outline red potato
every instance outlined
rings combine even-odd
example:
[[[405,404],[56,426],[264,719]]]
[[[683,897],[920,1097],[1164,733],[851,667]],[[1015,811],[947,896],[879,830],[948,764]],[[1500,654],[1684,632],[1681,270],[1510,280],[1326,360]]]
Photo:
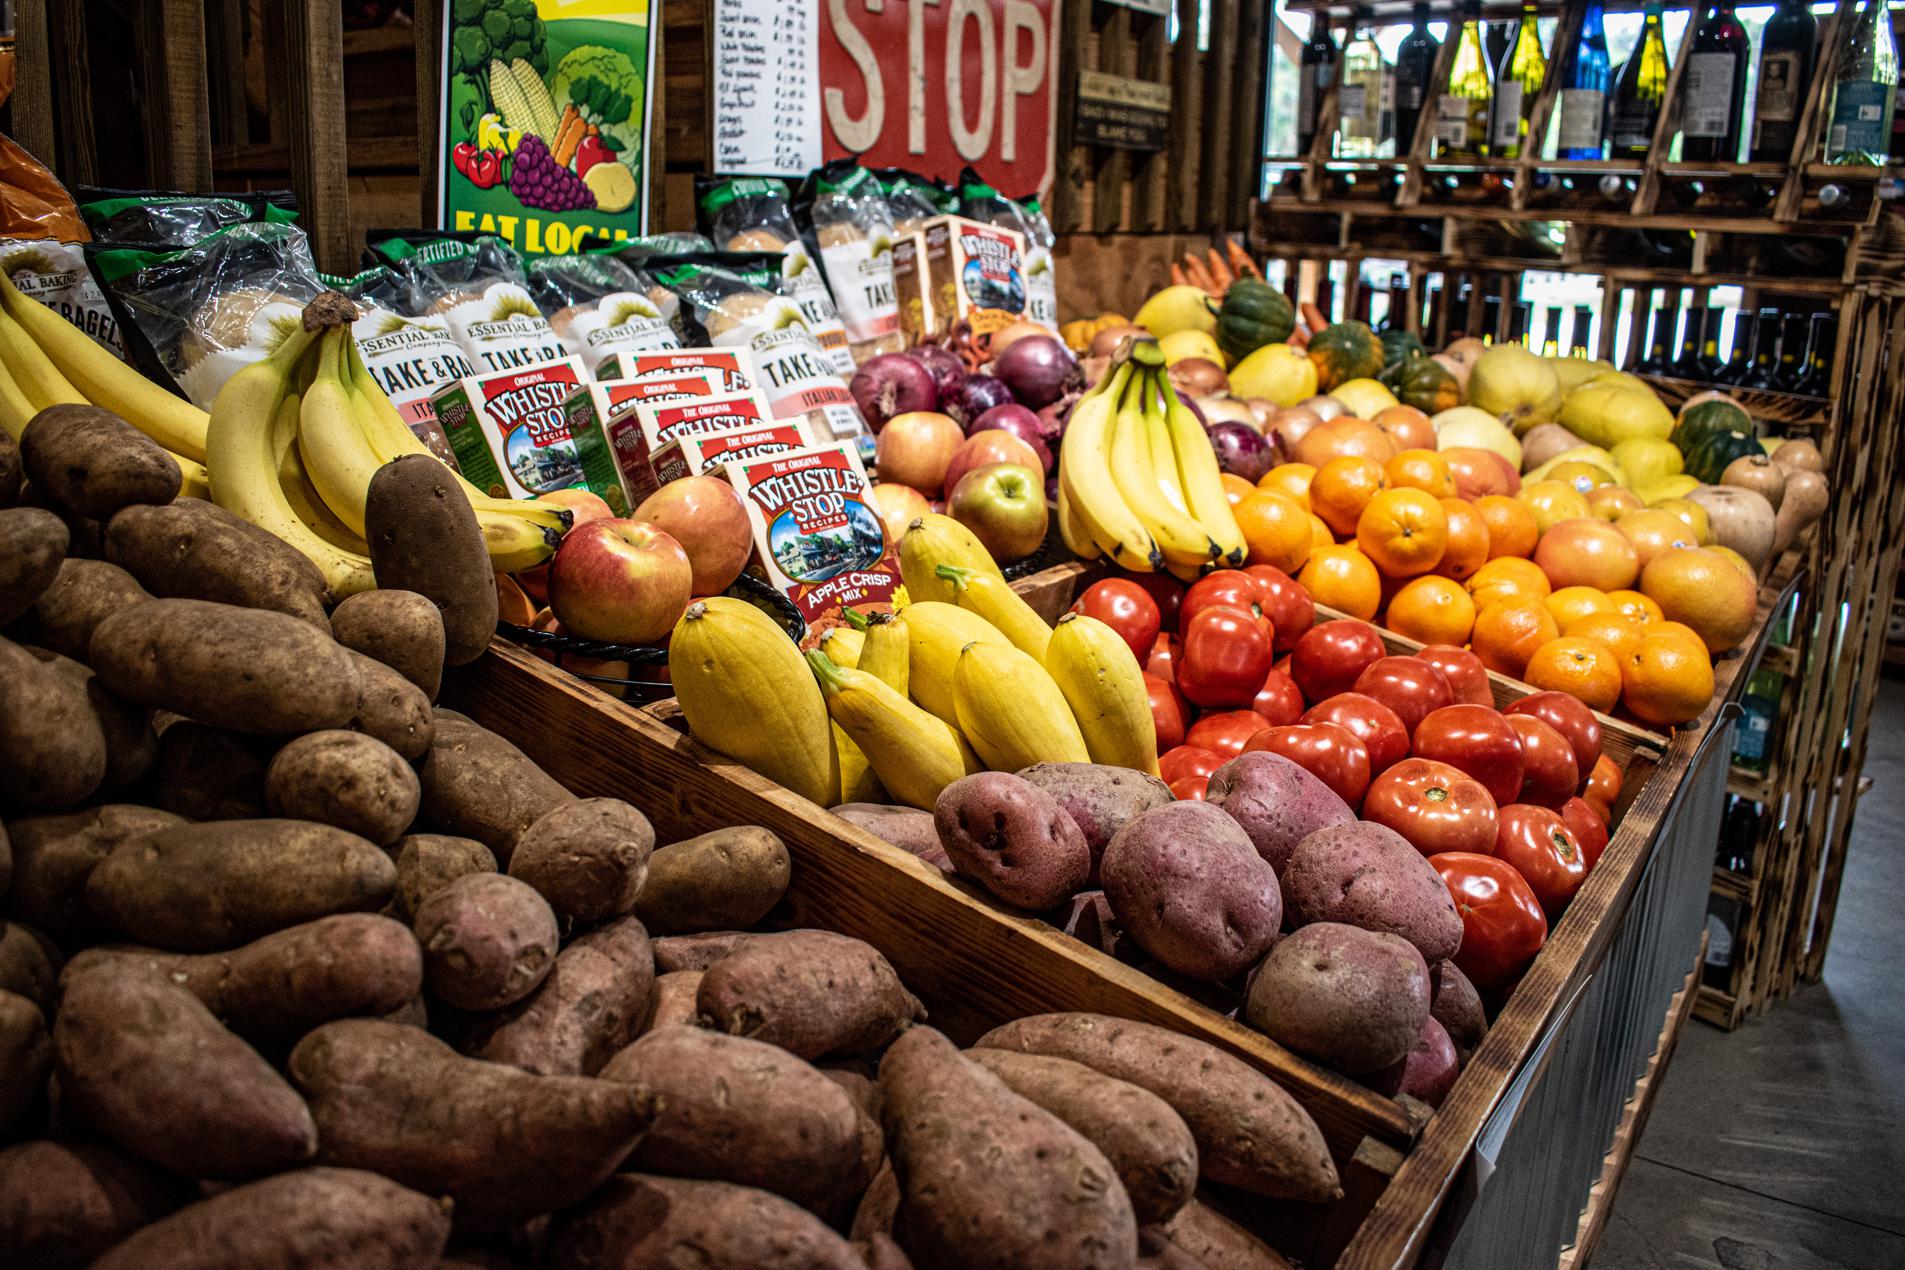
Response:
[[[1458,1078],[1461,1064],[1451,1039],[1440,1023],[1432,1017],[1425,1020],[1421,1033],[1412,1045],[1406,1059],[1399,1092],[1415,1097],[1438,1109]]]
[[[1322,828],[1355,822],[1355,813],[1345,801],[1313,774],[1285,756],[1264,751],[1253,751],[1230,760],[1212,773],[1206,797],[1210,804],[1223,810],[1244,829],[1261,857],[1281,873],[1293,852],[1303,839]]]
[[[832,814],[857,825],[881,839],[910,853],[946,873],[954,872],[951,860],[940,843],[933,814],[919,809],[868,803],[845,803],[830,809]]]
[[[691,1266],[748,1268],[752,1270],[865,1270],[864,1264],[848,1243],[808,1211],[767,1192],[720,1182],[678,1179],[636,1173],[613,1177],[577,1208],[559,1215],[550,1228],[548,1270],[670,1270]]]
[[[1359,822],[1322,829],[1303,839],[1280,874],[1285,905],[1298,926],[1323,920],[1399,935],[1414,945],[1428,963],[1450,957],[1462,941],[1463,926],[1446,886],[1425,857],[1397,832],[1372,822]]]
[[[142,1227],[163,1218],[176,1207],[185,1186],[158,1169],[97,1143],[28,1141],[0,1151],[0,1248],[6,1248],[12,1270],[81,1270],[110,1247]]]
[[[1252,978],[1243,1012],[1245,1021],[1286,1047],[1353,1076],[1374,1072],[1405,1060],[1430,1016],[1429,972],[1416,948],[1400,937],[1330,922],[1315,922],[1281,939]]]
[[[529,996],[501,1013],[490,1016],[467,1041],[465,1048],[476,1057],[509,1064],[539,1075],[595,1076],[613,1056],[635,1039],[651,1008],[655,979],[652,945],[640,921],[628,916],[575,939],[559,953],[547,977]]]
[[[1431,1017],[1440,1024],[1451,1041],[1460,1063],[1465,1065],[1486,1034],[1488,1023],[1479,993],[1463,972],[1451,961],[1444,960],[1431,966]]]
[[[1091,852],[1077,823],[1048,792],[1008,772],[992,771],[965,776],[946,785],[936,801],[933,814],[940,841],[959,874],[971,879],[1005,903],[1031,911],[1042,911],[1061,903],[1085,883],[1092,867]]]
[[[907,1022],[925,1017],[922,1005],[903,985],[888,960],[868,943],[821,929],[750,936],[741,945],[707,968],[697,994],[698,1013],[714,1029],[775,1044],[809,1061],[833,1053],[852,1053],[887,1045]]]
[[[1149,810],[1126,822],[1106,849],[1102,869],[1105,895],[1115,916],[1140,947],[1176,973],[1208,982],[1226,981],[1257,963],[1278,937],[1283,907],[1275,870],[1259,855],[1246,832],[1219,808],[1208,803],[1187,801]]]
[[[1098,863],[1111,838],[1128,820],[1144,811],[1173,802],[1168,785],[1159,778],[1129,769],[1088,763],[1041,763],[1021,770],[1017,776],[1050,793],[1078,825],[1093,857],[1092,881],[1096,880]]]

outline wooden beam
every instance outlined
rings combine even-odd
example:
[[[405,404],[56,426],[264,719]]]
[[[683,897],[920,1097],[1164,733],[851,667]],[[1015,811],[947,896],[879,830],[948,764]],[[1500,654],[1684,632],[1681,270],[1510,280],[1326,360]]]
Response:
[[[142,81],[147,165],[155,186],[194,191],[210,191],[212,179],[203,4],[198,0],[143,0],[138,11],[136,38],[142,61]]]
[[[1242,175],[1234,170],[1232,136],[1236,127],[1240,93],[1238,89],[1240,19],[1239,10],[1242,0],[1205,0],[1211,13],[1203,105],[1201,197],[1192,229],[1222,230],[1233,185]],[[1180,39],[1197,39],[1194,27],[1181,32]]]
[[[1131,152],[1111,147],[1098,147],[1092,181],[1092,226],[1097,233],[1115,232],[1126,227],[1124,213],[1133,165]],[[1135,77],[1138,68],[1138,50],[1133,34],[1133,14],[1126,8],[1116,7],[1099,33],[1097,70],[1127,78]]]
[[[88,37],[86,22],[86,0],[50,0],[48,37],[52,62],[52,88],[54,95],[59,173],[70,184],[93,184],[98,178]]]
[[[285,7],[287,79],[287,133],[293,185],[300,201],[300,217],[320,269],[345,276],[355,272],[357,248],[351,237],[348,200],[347,143],[342,76],[342,25],[340,8],[327,0],[279,0]]]
[[[439,0],[413,0],[417,97],[418,168],[420,179],[420,226],[436,226],[438,209],[437,164],[441,60],[441,11]],[[659,25],[651,28],[651,38],[659,38]]]
[[[1201,176],[1203,172],[1202,136],[1206,121],[1202,110],[1204,77],[1208,60],[1196,47],[1196,0],[1179,0],[1190,21],[1182,22],[1171,55],[1171,77],[1173,100],[1169,132],[1170,175],[1167,194],[1166,227],[1180,233],[1196,228]]]
[[[1232,179],[1230,191],[1218,228],[1222,231],[1243,230],[1248,226],[1250,202],[1260,193],[1264,149],[1270,7],[1268,0],[1241,0],[1238,30],[1238,78],[1235,89],[1239,112],[1232,122]]]
[[[13,135],[16,142],[50,168],[57,164],[53,79],[54,54],[51,45],[47,0],[15,0],[16,67],[14,88],[10,99]]]
[[[1075,232],[1085,228],[1085,190],[1091,174],[1090,149],[1073,144],[1079,70],[1087,65],[1088,44],[1091,34],[1092,0],[1072,0],[1061,5],[1058,59],[1058,106],[1056,123],[1054,184],[1050,218],[1056,233]]]

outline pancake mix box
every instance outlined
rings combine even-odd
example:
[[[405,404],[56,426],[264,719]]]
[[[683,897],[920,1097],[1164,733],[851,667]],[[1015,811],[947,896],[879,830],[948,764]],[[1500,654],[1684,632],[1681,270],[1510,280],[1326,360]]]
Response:
[[[725,474],[740,496],[753,527],[756,556],[768,580],[791,599],[810,625],[844,609],[889,605],[902,584],[895,545],[890,541],[854,443],[848,440],[723,464]]]

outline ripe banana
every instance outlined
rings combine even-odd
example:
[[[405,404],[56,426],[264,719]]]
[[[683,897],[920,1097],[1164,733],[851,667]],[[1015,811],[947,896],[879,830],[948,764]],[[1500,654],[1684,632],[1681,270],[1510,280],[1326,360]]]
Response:
[[[382,463],[360,428],[355,407],[340,377],[343,368],[342,343],[351,339],[348,327],[334,326],[323,330],[316,372],[302,394],[296,441],[308,477],[330,511],[356,535],[362,536],[365,529],[365,507],[370,481]]]
[[[0,427],[17,441],[37,412],[7,368],[4,359],[0,359]]]
[[[1126,391],[1120,403],[1112,435],[1110,462],[1112,474],[1126,503],[1152,533],[1167,562],[1199,566],[1221,554],[1202,526],[1174,507],[1165,494],[1152,459],[1152,435],[1164,425],[1161,417],[1145,403],[1155,392],[1150,376],[1140,374]]]
[[[931,810],[945,786],[981,768],[971,749],[953,727],[909,701],[882,680],[865,671],[837,666],[825,654],[814,652],[806,655],[834,722],[865,755],[879,781],[893,798],[910,806]]]
[[[875,613],[866,617],[867,630],[857,667],[880,679],[903,697],[908,695],[910,651],[906,620],[901,614]]]
[[[940,565],[936,571],[937,577],[953,585],[956,605],[985,619],[1015,646],[1042,663],[1053,629],[1004,580],[948,565]]]
[[[1179,398],[1165,374],[1156,376],[1161,393],[1165,427],[1175,456],[1176,467],[1188,511],[1222,552],[1220,566],[1236,568],[1244,565],[1249,550],[1222,485],[1220,468],[1206,431]]]
[[[211,497],[208,472],[204,465],[180,455],[170,454],[181,470],[181,488],[177,497],[188,498],[195,498],[209,501]]]
[[[929,513],[912,521],[900,538],[898,554],[903,581],[912,601],[957,602],[952,584],[935,573],[939,565],[951,565],[1003,579],[1002,571],[981,542],[963,524],[944,514]]]
[[[303,465],[297,442],[302,397],[296,393],[288,393],[281,404],[274,422],[271,443],[279,486],[292,510],[303,523],[332,545],[359,555],[368,555],[368,544],[333,514],[312,485]]]
[[[56,404],[88,404],[86,398],[78,392],[41,348],[11,317],[0,311],[0,363],[36,412]],[[64,325],[71,325],[56,317]]]
[[[1158,776],[1155,724],[1141,666],[1122,637],[1101,621],[1083,614],[1063,614],[1054,630],[1044,664],[1069,706],[1094,763],[1125,767]]]
[[[911,699],[944,722],[958,727],[954,688],[956,668],[962,648],[976,641],[1011,647],[1004,635],[984,620],[953,604],[937,601],[922,601],[906,608],[904,615],[909,654],[908,688]]]
[[[1158,571],[1164,560],[1152,533],[1125,502],[1110,471],[1110,440],[1118,402],[1133,373],[1128,363],[1107,375],[1108,387],[1076,404],[1062,442],[1059,469],[1061,495],[1068,509],[1103,553],[1125,569],[1144,572]]]
[[[1066,482],[1062,479],[1057,482],[1056,517],[1061,538],[1068,550],[1082,559],[1092,559],[1103,554],[1087,527],[1081,522],[1071,505]]]
[[[149,380],[50,309],[22,295],[7,277],[0,276],[0,305],[54,365],[75,391],[92,403],[113,412],[168,449],[202,463],[207,458],[209,421],[207,413]]]
[[[1145,437],[1148,444],[1150,460],[1160,488],[1170,506],[1180,513],[1190,514],[1185,491],[1182,487],[1171,433],[1158,406],[1158,382],[1161,376],[1145,376],[1140,385],[1145,423]]]
[[[956,667],[954,685],[958,726],[980,757],[993,770],[1014,772],[1041,762],[1090,762],[1089,750],[1063,694],[1048,673],[1031,656],[1016,648],[976,641],[962,648]]]

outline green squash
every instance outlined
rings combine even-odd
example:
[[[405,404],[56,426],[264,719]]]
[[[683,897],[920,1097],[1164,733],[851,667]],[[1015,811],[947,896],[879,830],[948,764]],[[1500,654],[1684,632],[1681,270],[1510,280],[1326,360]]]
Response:
[[[1375,378],[1385,366],[1382,345],[1369,326],[1359,321],[1347,321],[1328,325],[1313,335],[1309,345],[1309,356],[1318,369],[1319,391],[1325,393],[1340,384],[1356,378]]]
[[[1426,356],[1427,349],[1416,335],[1405,330],[1391,330],[1383,332],[1378,338],[1382,347],[1385,366],[1393,367],[1414,357]]]
[[[1764,453],[1755,434],[1750,431],[1729,430],[1709,433],[1698,438],[1684,452],[1686,473],[1704,484],[1718,484],[1729,463],[1738,458]]]
[[[1282,293],[1260,279],[1238,279],[1228,288],[1218,313],[1215,338],[1221,350],[1238,362],[1261,347],[1287,340],[1294,328],[1295,318],[1291,303]]]
[[[1706,437],[1727,432],[1753,432],[1753,421],[1745,409],[1732,399],[1715,397],[1683,409],[1668,439],[1685,452],[1690,450]]]
[[[1418,352],[1389,366],[1381,374],[1381,381],[1395,393],[1399,401],[1432,416],[1462,404],[1462,392],[1453,375],[1439,363]]]

